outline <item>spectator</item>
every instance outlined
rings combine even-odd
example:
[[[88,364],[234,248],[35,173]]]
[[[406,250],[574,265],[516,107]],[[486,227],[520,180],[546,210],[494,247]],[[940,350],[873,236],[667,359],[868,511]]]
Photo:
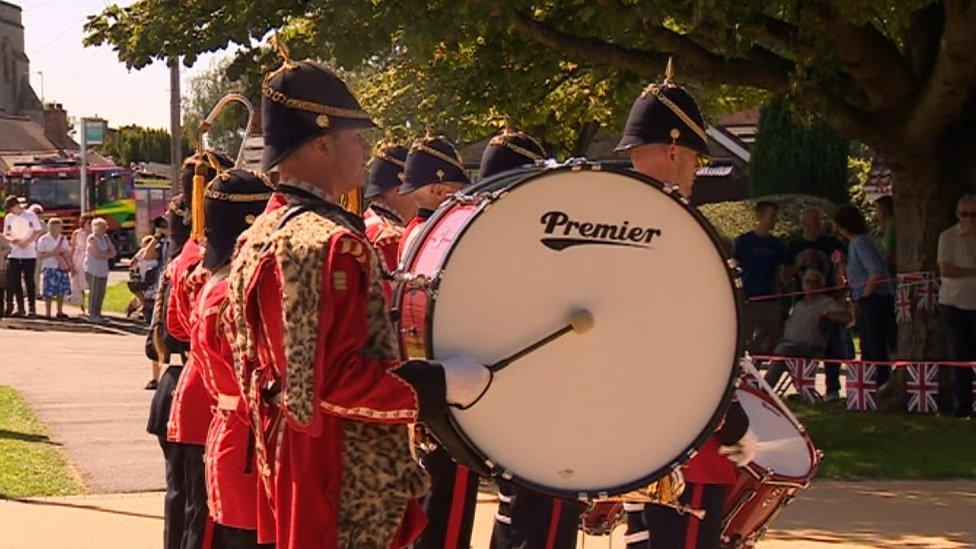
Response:
[[[72,272],[71,276],[72,290],[70,301],[80,304],[83,314],[86,310],[85,299],[85,292],[88,288],[85,273],[84,263],[87,252],[87,246],[88,238],[91,234],[92,216],[88,214],[82,214],[79,219],[79,226],[72,234],[70,243],[72,262]]]
[[[782,267],[786,260],[787,249],[782,242],[771,234],[778,222],[778,205],[769,201],[760,201],[755,205],[756,224],[754,229],[737,237],[735,241],[733,255],[742,272],[744,294],[748,301],[745,308],[745,321],[748,341],[747,348],[752,354],[768,354],[779,338],[782,318],[778,299],[754,299],[760,296],[768,296],[777,292],[777,283]]]
[[[837,237],[827,233],[824,227],[823,213],[819,208],[811,207],[804,210],[800,218],[801,232],[789,242],[787,249],[788,263],[784,269],[783,280],[790,283],[791,290],[804,291],[803,277],[810,268],[822,273],[825,282],[824,286],[834,287],[840,284],[841,274],[835,264],[843,259],[844,245]],[[827,346],[822,357],[831,359],[853,358],[853,339],[848,327],[840,323],[831,323],[827,328]],[[840,387],[840,364],[836,362],[828,362],[824,366],[828,396],[838,394]],[[801,296],[792,298],[793,304],[805,298]]]
[[[959,222],[940,234],[937,258],[942,279],[939,297],[939,315],[946,332],[952,360],[976,361],[976,195],[968,194],[959,199],[956,212]],[[955,416],[962,417],[973,415],[972,402],[973,368],[953,368],[956,389]]]
[[[12,249],[4,235],[0,232],[0,318],[3,318],[7,310],[13,310],[12,292],[8,291],[7,284],[8,257]]]
[[[70,271],[71,267],[70,248],[68,240],[62,233],[63,223],[59,218],[52,218],[47,222],[48,232],[37,240],[38,257],[42,271],[42,296],[45,302],[45,317],[51,319],[51,301],[56,301],[57,319],[68,318],[63,312],[63,303],[64,297],[70,294]]]
[[[856,304],[857,328],[861,337],[861,359],[868,361],[889,361],[888,343],[892,333],[890,325],[894,323],[894,299],[890,276],[881,250],[874,239],[869,235],[864,217],[854,205],[844,205],[835,212],[834,220],[839,231],[850,240],[845,269],[852,296]],[[887,365],[877,365],[877,382],[880,388],[890,377],[891,366]]]
[[[129,269],[130,273],[128,287],[133,294],[136,305],[129,314],[138,314],[143,317],[147,316],[152,306],[147,304],[147,290],[155,278],[159,263],[158,256],[159,241],[152,235],[145,235],[142,240],[140,248],[131,260]]]
[[[34,276],[37,262],[36,240],[45,232],[41,222],[33,212],[24,209],[17,197],[9,196],[4,200],[5,215],[3,233],[13,249],[8,256],[8,274],[7,289],[13,292],[17,307],[15,314],[10,306],[6,312],[8,316],[36,316],[36,288]],[[26,309],[25,306],[25,289],[26,291]]]
[[[875,218],[879,224],[880,232],[879,243],[889,270],[892,273],[897,272],[896,257],[896,234],[893,197],[889,195],[884,195],[875,200],[873,204]]]
[[[773,355],[803,358],[823,358],[826,350],[828,329],[831,324],[847,325],[851,320],[850,311],[833,297],[821,291],[825,288],[825,279],[819,271],[809,268],[802,279],[804,295],[803,299],[794,304],[785,323],[783,338],[774,350]],[[776,386],[785,368],[785,362],[775,360],[770,366],[765,377],[770,386]],[[827,400],[839,399],[839,386],[833,389],[828,388]]]
[[[89,317],[93,322],[100,322],[104,321],[101,311],[105,296],[109,271],[109,260],[117,255],[116,247],[107,234],[107,222],[103,219],[97,218],[92,221],[92,234],[88,237],[86,257],[84,264],[86,276],[86,280],[90,290]]]

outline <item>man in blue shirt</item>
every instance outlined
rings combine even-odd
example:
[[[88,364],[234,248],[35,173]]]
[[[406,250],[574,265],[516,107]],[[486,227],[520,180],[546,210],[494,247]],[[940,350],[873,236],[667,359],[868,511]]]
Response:
[[[778,299],[765,297],[777,293],[779,279],[783,265],[787,262],[787,249],[783,242],[771,234],[778,221],[778,206],[770,201],[759,201],[755,206],[756,224],[754,229],[737,237],[735,241],[733,255],[742,272],[743,289],[747,302],[744,313],[747,333],[747,349],[754,354],[768,354],[779,339],[782,328],[782,316]]]

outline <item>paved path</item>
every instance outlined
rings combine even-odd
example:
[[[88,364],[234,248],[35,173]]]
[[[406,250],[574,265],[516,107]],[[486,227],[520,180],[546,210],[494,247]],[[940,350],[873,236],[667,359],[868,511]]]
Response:
[[[783,512],[766,540],[759,544],[760,549],[900,548],[905,547],[950,549],[976,546],[976,481],[958,482],[818,482]],[[60,547],[109,549],[139,547],[158,547],[162,536],[161,493],[40,499],[27,502],[0,501],[0,547],[14,549],[40,547]],[[475,549],[487,548],[495,505],[491,498],[483,495],[480,499],[473,542]],[[583,547],[593,549],[623,548],[623,528],[617,528],[611,545],[610,538],[587,538]],[[53,524],[71,524],[73,528],[49,528]]]
[[[61,444],[80,475],[88,492],[105,493],[145,491],[163,489],[163,464],[157,441],[144,430],[152,393],[143,389],[150,376],[148,363],[143,353],[144,338],[136,336],[106,335],[86,333],[38,332],[16,330],[0,330],[0,344],[4,357],[0,362],[0,383],[18,390],[48,427],[53,440]]]

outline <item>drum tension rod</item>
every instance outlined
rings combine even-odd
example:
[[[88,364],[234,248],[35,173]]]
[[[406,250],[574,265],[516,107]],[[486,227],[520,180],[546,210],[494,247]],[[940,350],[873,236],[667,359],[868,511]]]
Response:
[[[570,313],[565,326],[530,345],[486,367],[493,372],[498,372],[517,360],[533,352],[566,334],[572,332],[581,334],[586,332],[593,328],[595,322],[592,313],[585,309],[579,309]]]

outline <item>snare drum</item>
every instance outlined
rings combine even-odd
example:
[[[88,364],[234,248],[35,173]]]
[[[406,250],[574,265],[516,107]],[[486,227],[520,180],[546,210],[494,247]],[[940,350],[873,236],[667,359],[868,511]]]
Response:
[[[689,458],[718,426],[732,396],[742,344],[739,315],[741,301],[737,278],[721,241],[708,222],[673,189],[633,172],[583,164],[554,168],[534,168],[505,173],[462,192],[440,206],[406,250],[401,265],[409,281],[399,284],[394,295],[402,350],[406,356],[436,359],[466,353],[490,365],[565,325],[568,313],[583,308],[592,313],[595,324],[586,334],[568,333],[497,372],[484,396],[469,409],[451,409],[449,432],[435,430],[435,436],[459,438],[480,471],[499,476],[531,489],[566,499],[593,499],[643,488]]]
[[[740,387],[737,392],[738,399],[749,417],[750,425],[758,440],[756,457],[751,463],[739,470],[736,484],[728,491],[723,508],[722,547],[749,547],[759,541],[774,518],[801,490],[806,488],[819,467],[820,453],[803,427],[772,398],[763,391],[749,387]]]

